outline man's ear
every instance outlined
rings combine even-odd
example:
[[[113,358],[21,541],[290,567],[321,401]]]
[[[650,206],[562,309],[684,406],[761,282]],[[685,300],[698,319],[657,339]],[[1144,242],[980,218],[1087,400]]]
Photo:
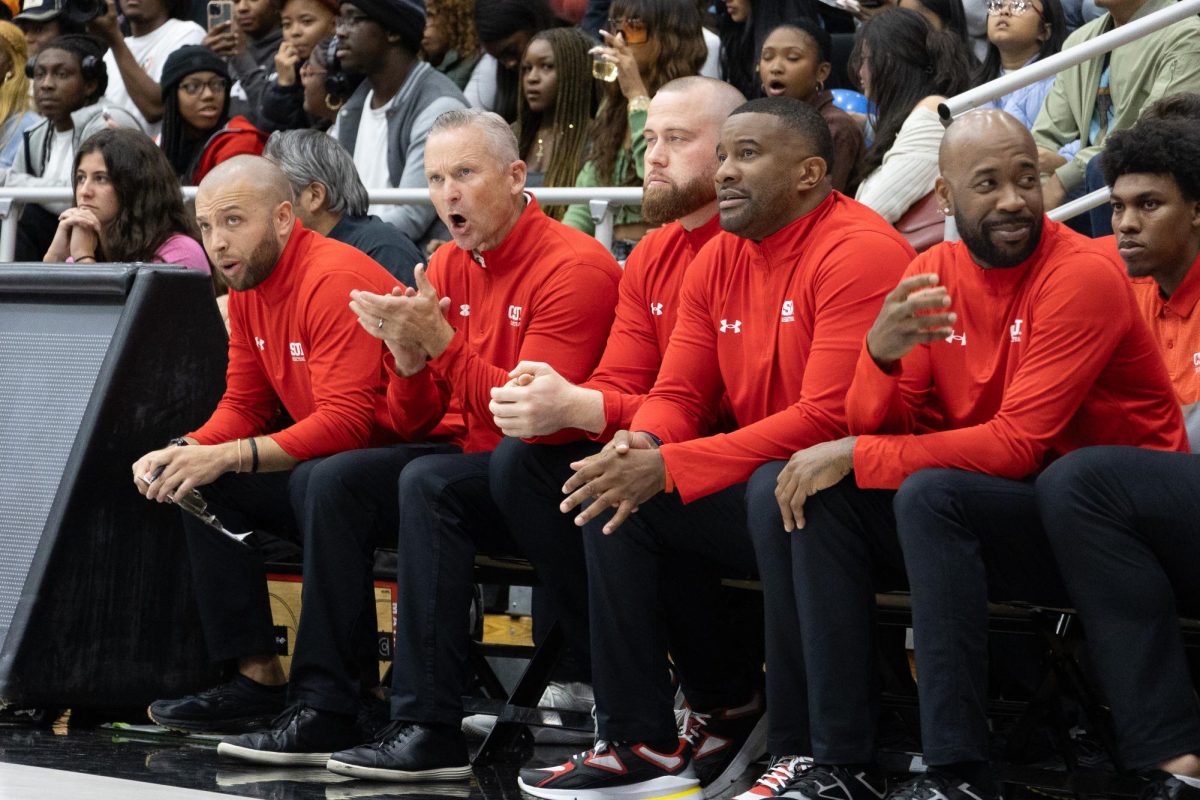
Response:
[[[824,180],[828,172],[828,165],[824,158],[817,156],[811,156],[798,163],[796,186],[797,190],[803,193],[811,190]]]
[[[508,171],[510,177],[513,181],[513,193],[518,194],[524,191],[527,179],[527,174],[528,170],[526,162],[519,159],[509,164]]]
[[[954,215],[954,205],[952,191],[947,181],[943,177],[938,176],[935,182],[934,192],[937,199],[939,208],[948,218]]]
[[[314,181],[307,187],[311,192],[311,199],[306,205],[306,211],[311,214],[316,212],[325,208],[328,197],[327,187],[320,182]]]

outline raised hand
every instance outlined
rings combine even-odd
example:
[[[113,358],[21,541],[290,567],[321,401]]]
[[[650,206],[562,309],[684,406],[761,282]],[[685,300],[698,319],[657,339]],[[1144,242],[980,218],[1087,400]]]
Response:
[[[939,277],[935,274],[922,274],[905,278],[887,295],[877,318],[867,335],[867,349],[880,368],[887,370],[919,344],[945,339],[953,333],[953,324],[957,318],[957,314],[945,310],[952,304],[947,288],[938,285]]]

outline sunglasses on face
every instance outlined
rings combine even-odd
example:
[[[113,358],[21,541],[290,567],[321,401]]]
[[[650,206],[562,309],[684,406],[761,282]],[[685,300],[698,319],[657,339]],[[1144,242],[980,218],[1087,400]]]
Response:
[[[607,22],[607,30],[614,35],[621,32],[627,44],[640,44],[646,42],[648,37],[648,32],[645,22],[636,17],[614,19],[610,18]]]

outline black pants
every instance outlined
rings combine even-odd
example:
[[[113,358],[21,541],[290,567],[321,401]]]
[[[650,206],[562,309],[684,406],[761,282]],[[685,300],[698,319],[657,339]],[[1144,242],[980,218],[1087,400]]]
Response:
[[[345,714],[356,713],[362,674],[374,667],[376,619],[372,586],[373,549],[391,545],[397,527],[396,483],[403,465],[420,456],[447,450],[447,446],[420,444],[346,452],[300,464],[292,473],[226,475],[202,490],[213,512],[234,532],[258,528],[303,543],[302,609],[290,677],[289,700],[305,702],[318,709]],[[211,658],[222,661],[276,652],[262,560],[256,550],[235,543],[185,515],[185,527],[201,619]]]
[[[581,530],[573,524],[573,514],[563,514],[558,507],[564,497],[561,487],[573,473],[569,465],[598,451],[602,446],[591,441],[558,446],[529,444],[517,439],[505,437],[493,453],[490,466],[490,485],[493,498],[506,520],[508,528],[521,551],[536,569],[546,602],[541,602],[535,589],[534,624],[535,640],[552,617],[560,623],[570,651],[570,667],[555,677],[590,681],[590,637],[588,621],[587,574]]]
[[[1178,614],[1200,614],[1200,456],[1121,447],[1097,447],[1074,452],[1052,465],[1037,481],[1037,500],[1072,601],[1082,619],[1095,672],[1112,711],[1123,761],[1128,768],[1147,768],[1186,753],[1200,753],[1200,710],[1190,677],[1179,631]]]
[[[498,555],[513,555],[519,552],[490,493],[489,480],[490,453],[430,455],[406,465],[399,478],[398,609],[393,679],[392,718],[429,724],[460,725],[463,716],[462,695],[468,678],[469,618],[474,579],[474,558],[477,548]]]
[[[988,735],[985,708],[987,692],[987,601],[1018,600],[1058,603],[1065,600],[1049,545],[1041,529],[1031,484],[961,470],[924,470],[909,477],[896,492],[857,489],[852,476],[807,500],[805,528],[796,534],[792,550],[794,583],[807,678],[814,757],[821,763],[863,763],[873,760],[878,698],[874,653],[873,595],[877,591],[903,587],[905,567],[911,588],[923,748],[926,762],[933,766],[988,760]]]
[[[746,485],[739,485],[684,505],[676,495],[661,494],[644,504],[611,536],[601,531],[612,512],[607,511],[584,527],[583,539],[587,565],[593,679],[596,701],[598,738],[608,740],[660,743],[675,742],[676,732],[667,656],[669,650],[690,705],[700,711],[743,704],[750,698],[761,676],[762,652],[746,642],[746,624],[724,598],[719,580],[724,577],[754,577],[754,553],[747,533]]]

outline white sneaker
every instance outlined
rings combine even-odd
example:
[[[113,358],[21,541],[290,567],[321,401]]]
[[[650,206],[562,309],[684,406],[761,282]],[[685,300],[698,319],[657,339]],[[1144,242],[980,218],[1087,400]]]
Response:
[[[538,708],[547,709],[591,713],[594,721],[594,695],[591,685],[580,682],[549,682],[538,703]],[[544,728],[535,728],[534,737],[538,743],[576,744],[581,743],[591,744],[594,740],[594,724],[593,732],[587,733],[550,727]],[[462,722],[462,730],[464,734],[478,738],[486,737],[496,722],[496,716],[488,714],[474,714],[464,718]]]
[[[795,776],[812,766],[813,758],[806,756],[783,756],[773,760],[766,771],[749,789],[735,796],[732,800],[767,800],[779,796]]]

